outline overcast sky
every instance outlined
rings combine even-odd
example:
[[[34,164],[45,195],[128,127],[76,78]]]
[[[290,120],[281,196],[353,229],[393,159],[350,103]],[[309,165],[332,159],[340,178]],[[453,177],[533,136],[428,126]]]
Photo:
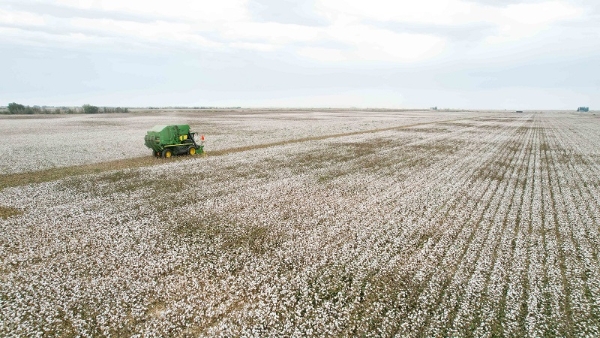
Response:
[[[80,105],[86,103],[104,106],[230,106],[257,107],[375,107],[412,108],[426,107],[484,109],[574,109],[579,106],[600,107],[600,1],[594,0],[417,0],[311,0],[220,0],[216,1],[40,0],[0,0],[0,106],[14,101],[29,105]]]

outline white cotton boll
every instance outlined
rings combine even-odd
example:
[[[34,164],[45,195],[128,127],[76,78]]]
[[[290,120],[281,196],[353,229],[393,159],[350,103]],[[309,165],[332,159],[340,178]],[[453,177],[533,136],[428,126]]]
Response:
[[[464,335],[472,326],[477,335],[539,335],[554,326],[562,330],[593,335],[599,329],[585,314],[598,305],[599,273],[596,262],[598,190],[592,183],[597,174],[588,139],[597,140],[597,126],[556,115],[515,116],[497,112],[498,119],[479,113],[455,113],[464,120],[431,124],[434,119],[451,119],[440,115],[388,112],[377,115],[359,114],[354,122],[371,129],[398,123],[430,123],[421,126],[278,145],[223,155],[169,162],[157,166],[76,176],[46,183],[4,189],[0,195],[0,206],[22,207],[25,212],[16,218],[0,219],[0,235],[0,299],[8,299],[0,312],[7,328],[25,336],[39,334],[58,328],[83,336],[121,334],[143,336],[195,335],[200,336],[265,336],[382,335],[415,336],[417,331],[427,336]],[[258,116],[230,126],[210,142],[222,141],[220,149],[312,136],[312,124]],[[322,113],[314,135],[327,135],[343,129],[357,130],[356,125]],[[557,158],[560,148],[587,158],[579,163]],[[569,304],[576,328],[566,326],[564,305]],[[246,128],[226,141],[227,132],[242,125]],[[539,149],[546,143],[548,156]]]

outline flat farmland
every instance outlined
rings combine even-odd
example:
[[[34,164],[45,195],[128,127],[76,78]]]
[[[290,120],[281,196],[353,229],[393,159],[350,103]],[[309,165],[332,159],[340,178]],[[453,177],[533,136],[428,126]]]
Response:
[[[441,337],[454,336],[569,337],[600,336],[600,121],[597,115],[560,112],[468,112],[309,110],[288,111],[278,110],[188,111],[178,110],[117,115],[30,117],[0,117],[0,336],[358,336]],[[187,123],[206,136],[206,156],[154,159],[143,145],[144,132],[155,124]]]

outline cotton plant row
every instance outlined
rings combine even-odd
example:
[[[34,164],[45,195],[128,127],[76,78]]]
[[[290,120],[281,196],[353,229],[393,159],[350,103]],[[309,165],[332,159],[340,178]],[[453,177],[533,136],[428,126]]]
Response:
[[[296,113],[273,111],[261,113],[249,113],[236,115],[216,113],[206,113],[184,114],[177,111],[158,114],[154,113],[118,115],[77,115],[25,118],[2,118],[0,125],[0,154],[5,160],[0,163],[0,174],[32,171],[115,160],[150,155],[150,150],[145,147],[143,139],[146,132],[155,125],[168,124],[190,124],[193,130],[206,135],[206,149],[213,151],[303,138],[381,128],[398,125],[419,123],[451,118],[473,117],[473,113],[457,113],[451,116],[425,114],[421,112],[390,112],[386,113],[364,112],[324,113],[303,111]]]
[[[341,244],[337,240],[341,231],[334,233],[336,236],[322,236],[321,231],[327,231],[331,232],[336,227],[335,224],[331,224],[325,229],[321,229],[314,234],[314,237],[310,238],[311,242],[315,241],[319,242],[325,240],[325,242],[319,245],[314,246],[315,250],[327,250],[330,246],[333,250]],[[345,212],[350,214],[359,212],[360,213],[365,212],[370,213],[373,202],[369,202],[368,198],[365,202],[367,205],[360,209],[353,211],[349,210]],[[317,261],[317,262],[310,264],[309,274],[313,274],[313,271],[318,272],[320,264],[327,264],[327,261]],[[314,207],[320,209],[324,213],[331,212],[330,210],[336,210],[336,208],[330,208],[327,204],[320,207],[316,206]],[[305,195],[306,191],[299,187],[295,187],[291,192],[286,190],[286,194],[293,194],[294,191],[299,190],[300,195]],[[239,311],[242,314],[256,314],[257,310],[248,309],[244,309]],[[306,312],[311,312],[312,305],[309,303],[300,307]],[[312,255],[304,254],[301,257],[313,256],[318,258],[317,252],[313,252]],[[352,221],[352,218],[341,221],[344,223],[347,221]],[[289,285],[291,281],[288,280],[284,285]],[[340,198],[340,196],[332,196],[333,199]],[[263,313],[269,309],[265,309],[264,311],[258,311],[258,313]],[[364,196],[369,196],[368,192],[364,192]],[[330,198],[323,198],[321,200],[327,201]],[[275,310],[268,313],[276,313],[279,311]],[[332,238],[334,238],[334,243],[330,242]],[[317,226],[320,224],[312,224],[312,226]],[[337,254],[336,257],[344,257]],[[351,226],[350,229],[343,229],[345,230],[349,230],[353,228]],[[334,311],[335,313],[339,313],[339,311]],[[377,188],[373,188],[373,190],[377,190]],[[306,278],[302,278],[301,282]],[[292,327],[296,327],[296,325],[292,325]],[[264,324],[268,327],[270,325]],[[232,325],[225,325],[229,327]],[[306,285],[306,282],[302,283]],[[285,290],[281,291],[285,293]],[[333,307],[331,304],[329,307]]]
[[[56,200],[49,200],[49,206],[54,206],[58,204],[57,201],[68,200],[69,197],[77,196],[85,199],[89,204],[89,201],[93,201],[94,196],[86,196],[86,194],[78,193],[80,194],[73,194],[73,192],[67,189],[64,194],[58,194]],[[37,197],[31,202],[36,204],[36,208],[40,209],[44,205],[41,205],[40,200],[38,194],[30,194],[30,196]],[[104,184],[93,184],[96,190],[101,190]],[[106,210],[101,214],[115,214],[114,210]],[[54,207],[54,209],[60,214],[64,212],[63,208]],[[66,181],[62,186],[71,186],[70,182]],[[88,210],[87,209],[85,204],[79,207],[84,210]],[[234,189],[236,189],[241,185],[236,184]],[[54,188],[54,190],[63,191],[59,188]],[[142,195],[144,195],[145,191],[138,192]],[[50,222],[51,227],[55,222]],[[52,215],[46,215],[46,217],[50,216],[52,220]],[[93,210],[93,206],[88,208]],[[214,176],[218,176],[215,172]],[[112,233],[109,237],[113,237]],[[208,176],[212,176],[214,175],[209,174]],[[37,191],[44,191],[44,189],[40,189],[42,190]],[[245,160],[241,162],[248,162]],[[115,198],[112,195],[111,198]],[[239,163],[240,161],[235,160]],[[87,178],[85,181],[88,182]],[[120,198],[121,196],[116,195]],[[173,170],[172,169],[167,170]],[[119,213],[116,214],[119,215]]]
[[[20,119],[5,118],[0,121],[0,152],[4,159],[0,165],[0,174],[35,171],[44,169],[107,161],[134,156],[139,156],[146,153],[143,148],[143,138],[145,131],[140,127],[141,119],[133,118],[100,118],[96,116],[69,115],[65,116],[48,118],[43,116],[34,118]]]
[[[598,225],[598,211],[600,207],[598,196],[597,176],[598,162],[594,157],[595,150],[584,148],[584,143],[569,135],[564,135],[567,131],[558,128],[562,137],[553,139],[550,148],[556,150],[549,153],[560,166],[555,166],[556,174],[550,176],[550,180],[557,182],[551,185],[555,190],[556,201],[557,207],[565,212],[557,214],[561,217],[557,220],[562,232],[568,234],[561,240],[563,244],[561,249],[571,254],[567,258],[566,265],[570,268],[565,271],[566,279],[573,284],[571,294],[574,299],[572,303],[573,311],[582,317],[576,324],[583,332],[594,321],[594,317],[598,312],[599,306],[598,297],[599,291],[598,270],[598,245],[599,239],[597,231]],[[570,187],[568,193],[561,193],[563,185]],[[576,261],[569,259],[572,254],[582,258]],[[581,151],[581,156],[573,156],[574,151]],[[589,333],[598,335],[597,330]],[[578,223],[582,226],[571,226]]]
[[[458,305],[454,304],[452,298],[448,299],[449,303],[444,307],[439,307],[440,298],[450,296],[444,292],[449,287],[448,283],[456,283],[456,287],[470,284],[470,293],[476,293],[481,284],[482,277],[475,270],[470,280],[460,280],[470,275],[460,271],[462,265],[466,265],[463,269],[473,269],[477,267],[472,265],[473,259],[467,260],[463,258],[467,255],[479,256],[486,237],[479,237],[475,234],[480,233],[485,236],[494,234],[494,230],[499,231],[489,223],[495,220],[490,216],[497,214],[498,204],[493,201],[499,201],[501,197],[498,192],[502,187],[494,182],[485,180],[481,182],[473,182],[469,192],[478,192],[472,196],[463,196],[457,202],[465,206],[461,220],[452,231],[447,232],[447,237],[439,243],[444,244],[435,248],[435,259],[440,263],[433,274],[426,290],[420,297],[420,301],[424,302],[423,308],[431,307],[431,311],[439,312],[429,315],[430,329],[439,334],[448,320],[447,315],[452,313],[452,309]],[[502,147],[498,149],[490,149],[490,153],[495,155],[491,159],[506,157]],[[489,264],[490,254],[482,257],[477,263],[482,264]],[[458,266],[457,269],[450,273],[445,269],[449,266]],[[458,322],[470,324],[470,318],[464,318]],[[490,205],[477,202],[481,200],[491,201]],[[469,312],[461,314],[469,317]],[[426,318],[416,322],[417,325]],[[482,232],[474,232],[482,228]],[[471,176],[474,173],[466,173]],[[421,269],[426,269],[426,265]],[[453,276],[457,280],[452,280]]]
[[[216,157],[195,158],[153,167],[68,178],[54,182],[2,190],[0,205],[23,208],[25,214],[0,221],[0,335],[28,336],[58,334],[89,336],[101,335],[288,336],[363,335],[371,336],[492,335],[537,336],[552,332],[581,336],[598,334],[598,212],[597,186],[582,184],[595,175],[597,160],[587,155],[587,163],[564,162],[557,157],[564,148],[574,154],[590,154],[584,138],[598,130],[555,115],[506,115],[497,120],[483,119],[465,123],[442,123],[424,126],[272,147]],[[553,128],[556,124],[577,129]]]
[[[555,251],[564,268],[554,272],[555,275],[560,274],[563,279],[563,298],[557,299],[558,306],[569,306],[576,315],[581,318],[576,323],[578,331],[597,336],[598,331],[589,331],[590,321],[597,312],[589,310],[597,309],[598,287],[598,281],[594,274],[587,274],[590,269],[598,271],[597,266],[589,261],[591,250],[597,248],[598,238],[594,235],[589,239],[579,226],[573,226],[573,224],[598,225],[597,220],[589,223],[574,222],[578,214],[572,212],[579,207],[569,195],[573,193],[579,194],[578,199],[586,198],[587,210],[583,214],[586,218],[590,215],[597,215],[599,206],[596,198],[595,203],[589,204],[595,199],[590,199],[589,193],[594,194],[593,184],[588,186],[588,180],[593,179],[591,175],[586,177],[579,175],[576,179],[568,177],[579,171],[575,167],[593,168],[597,166],[593,158],[584,161],[590,165],[582,166],[566,161],[563,155],[567,145],[561,143],[569,140],[547,136],[547,142],[549,146],[544,149],[544,157],[548,162],[552,161],[556,166],[548,166],[548,174],[546,175],[549,198],[545,199],[547,211],[553,208],[559,211],[551,213],[547,220],[552,221],[548,228],[554,228],[550,238],[556,240]],[[566,195],[564,186],[571,188]],[[584,260],[572,258],[588,256]],[[586,156],[590,153],[586,151],[581,154]]]
[[[479,199],[489,201],[494,199],[497,186],[494,182],[484,180],[483,182],[474,182],[472,187],[468,189],[470,193],[477,192],[474,196],[462,196],[460,202],[467,204],[460,210],[466,213],[460,216],[460,220],[455,230],[447,232],[447,236],[440,241],[441,245],[434,249],[434,260],[440,262],[437,272],[431,274],[429,285],[421,296],[421,300],[442,311],[446,309],[442,314],[450,314],[456,306],[453,302],[452,298],[448,299],[449,302],[446,307],[439,307],[440,297],[451,296],[457,296],[452,294],[446,294],[445,291],[450,285],[452,275],[448,276],[447,266],[458,266],[454,273],[457,285],[463,285],[467,282],[459,279],[466,277],[460,271],[460,262],[464,264],[469,261],[462,258],[468,254],[477,255],[477,249],[481,249],[481,243],[476,244],[472,242],[480,239],[472,232],[478,228],[486,226],[489,221],[482,213],[494,210],[487,208],[486,204],[478,203]],[[413,329],[409,327],[410,331],[417,329],[425,320],[443,322],[449,319],[429,318],[420,319],[416,318]],[[444,329],[443,325],[436,330]],[[421,269],[425,269],[428,265],[424,265]],[[495,150],[500,152],[503,147]],[[468,243],[458,245],[463,241]],[[493,154],[493,149],[489,152]],[[434,325],[431,329],[435,329]]]

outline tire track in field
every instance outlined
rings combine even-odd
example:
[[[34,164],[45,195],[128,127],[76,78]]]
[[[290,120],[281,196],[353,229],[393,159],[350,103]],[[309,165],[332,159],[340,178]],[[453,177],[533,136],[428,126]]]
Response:
[[[99,173],[114,170],[119,170],[151,166],[189,159],[190,158],[185,156],[172,158],[167,162],[162,159],[158,159],[151,156],[144,156],[142,157],[130,158],[92,164],[88,164],[66,167],[61,167],[31,172],[7,174],[0,175],[0,191],[8,187],[13,187],[35,183],[40,183],[58,180],[66,177]],[[473,117],[469,118],[462,118],[432,121],[382,128],[341,133],[301,138],[268,143],[245,146],[205,152],[206,156],[219,156],[248,151],[304,142],[324,140],[357,135],[369,134],[387,131],[406,129],[413,127],[456,121],[467,121],[480,119],[484,119],[487,117]]]

